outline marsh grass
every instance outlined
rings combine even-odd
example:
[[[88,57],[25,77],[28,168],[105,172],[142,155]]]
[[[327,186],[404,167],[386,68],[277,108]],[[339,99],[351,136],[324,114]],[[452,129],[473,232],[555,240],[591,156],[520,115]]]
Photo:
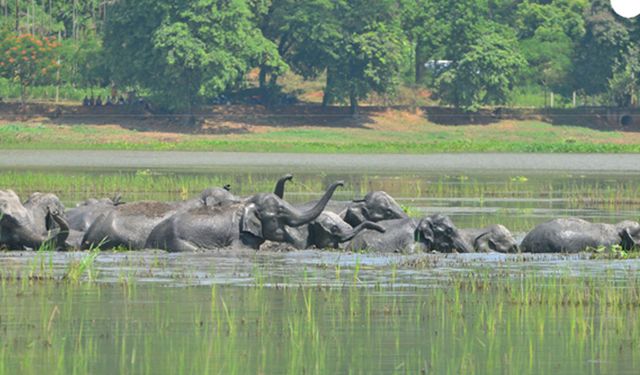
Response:
[[[100,249],[99,246],[89,250],[79,259],[70,261],[67,267],[67,270],[61,280],[66,280],[72,283],[79,283],[86,272],[88,281],[94,281],[96,278],[96,272],[94,268],[94,264],[96,259],[100,253]]]
[[[578,277],[562,273],[550,276],[482,271],[451,275],[425,288],[382,285],[369,289],[352,285],[339,288],[321,286],[239,287],[227,286],[172,288],[150,285],[137,285],[133,291],[102,284],[67,284],[66,288],[50,282],[41,283],[25,294],[16,294],[19,284],[4,281],[0,298],[0,373],[37,374],[45,367],[50,374],[85,373],[112,373],[115,367],[119,373],[214,373],[237,374],[256,373],[315,374],[338,373],[370,374],[459,373],[494,373],[499,369],[511,373],[533,374],[598,373],[632,374],[637,371],[640,361],[634,357],[640,343],[640,280],[636,274]]]

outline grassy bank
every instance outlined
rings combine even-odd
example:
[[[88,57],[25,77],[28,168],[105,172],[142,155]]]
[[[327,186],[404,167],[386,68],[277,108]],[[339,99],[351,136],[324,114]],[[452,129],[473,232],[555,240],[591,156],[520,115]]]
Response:
[[[366,119],[337,118],[333,121],[321,118],[299,116],[294,119],[274,116],[268,119],[237,116],[223,121],[210,119],[195,127],[168,123],[167,119],[100,117],[94,119],[84,116],[75,119],[53,120],[42,118],[32,118],[26,121],[0,121],[0,147],[7,149],[84,149],[233,151],[319,153],[412,153],[417,154],[447,152],[558,152],[631,153],[640,152],[640,134],[636,132],[613,130],[599,130],[576,126],[554,125],[540,121],[505,120],[483,125],[440,125],[419,114],[397,111],[382,111],[367,115]]]

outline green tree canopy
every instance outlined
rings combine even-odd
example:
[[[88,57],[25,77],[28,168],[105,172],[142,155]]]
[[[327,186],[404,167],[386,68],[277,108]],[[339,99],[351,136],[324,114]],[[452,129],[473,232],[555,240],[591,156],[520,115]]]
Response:
[[[122,0],[111,9],[112,14],[106,26],[105,49],[117,81],[136,84],[152,93],[156,101],[166,108],[175,110],[189,108],[200,99],[215,96],[237,83],[250,68],[264,63],[277,65],[282,63],[274,44],[266,39],[251,20],[252,15],[246,0],[232,0],[226,1],[202,0],[196,2],[184,0]]]
[[[470,111],[476,110],[483,105],[502,104],[506,102],[513,83],[520,70],[525,66],[526,62],[517,47],[517,42],[514,36],[509,34],[509,30],[492,23],[485,23],[477,27],[476,39],[469,44],[459,60],[454,61],[453,66],[440,76],[438,82],[438,96],[446,102]]]

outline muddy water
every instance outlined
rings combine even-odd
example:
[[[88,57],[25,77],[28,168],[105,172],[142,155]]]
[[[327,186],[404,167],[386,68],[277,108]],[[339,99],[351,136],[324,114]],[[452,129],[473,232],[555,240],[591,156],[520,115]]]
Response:
[[[130,373],[317,374],[339,373],[372,374],[409,373],[638,374],[640,367],[636,354],[640,337],[640,281],[640,260],[592,260],[590,254],[571,255],[425,254],[408,256],[309,251],[283,253],[214,251],[191,254],[145,252],[104,252],[88,263],[89,253],[0,252],[0,374]],[[84,165],[92,156],[41,154],[39,161],[15,155],[0,168],[0,189],[13,188],[23,197],[34,191],[54,191],[70,206],[83,199],[121,192],[128,201],[144,199],[176,200],[191,196],[211,184],[231,183],[237,195],[269,190],[281,173],[294,172],[295,182],[288,187],[286,198],[295,203],[318,198],[327,184],[342,178],[347,184],[334,198],[345,202],[373,190],[386,190],[415,216],[439,212],[450,215],[461,228],[503,223],[521,236],[535,224],[555,217],[573,215],[606,222],[638,218],[640,165],[633,156],[614,156],[583,160],[572,156],[567,166],[554,157],[546,160],[549,171],[533,167],[537,160],[518,157],[504,170],[499,165],[480,171],[456,156],[450,156],[460,168],[441,169],[427,159],[414,159],[413,169],[401,167],[397,160],[367,159],[357,173],[344,168],[345,160],[309,164],[304,157],[281,158],[277,164],[264,164],[269,158],[255,158],[252,166],[243,156],[224,165],[205,163],[206,156],[196,155],[183,165],[178,154],[173,162],[148,156],[104,158],[102,167]],[[82,267],[78,283],[70,276]],[[628,170],[615,169],[626,162]]]

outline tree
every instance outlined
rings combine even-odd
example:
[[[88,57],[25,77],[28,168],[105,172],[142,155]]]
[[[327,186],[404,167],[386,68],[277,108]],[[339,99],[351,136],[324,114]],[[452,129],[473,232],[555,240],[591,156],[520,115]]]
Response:
[[[582,0],[556,0],[542,3],[533,1],[526,1],[519,4],[515,16],[515,28],[520,39],[520,47],[528,63],[523,72],[523,81],[532,84],[541,85],[547,90],[568,94],[575,88],[571,76],[576,45],[585,32],[584,20],[582,14],[587,4]]]
[[[524,67],[526,62],[517,48],[517,43],[514,35],[509,35],[508,31],[492,23],[486,23],[477,28],[477,39],[469,45],[459,60],[454,61],[453,66],[439,77],[437,84],[439,97],[446,102],[469,111],[477,110],[481,105],[502,104],[506,102],[514,81],[520,70]]]
[[[22,34],[18,35],[9,32],[5,32],[1,34],[0,47],[0,51],[5,51],[0,54],[0,74],[4,77],[15,81],[19,83],[21,88],[21,101],[24,106],[28,90],[28,87],[36,83],[46,83],[52,76],[53,72],[57,70],[59,66],[57,60],[58,49],[61,44],[54,38],[33,36],[32,34]]]
[[[195,2],[186,0],[122,0],[109,9],[111,15],[107,22],[104,45],[116,78],[121,82],[150,90],[158,104],[165,108],[173,110],[186,109],[191,110],[192,106],[203,98],[216,96],[238,82],[249,69],[268,59],[279,59],[275,45],[264,37],[251,20],[251,14],[246,0],[230,0],[226,1],[204,0]]]
[[[331,96],[339,100],[348,99],[352,113],[357,113],[358,101],[366,97],[372,92],[383,94],[393,92],[399,83],[399,75],[403,62],[403,40],[400,32],[382,23],[374,23],[361,32],[343,40],[339,48],[339,57],[334,65],[329,68],[333,77],[332,86],[326,89],[332,90]]]
[[[571,40],[558,26],[546,25],[538,27],[532,37],[521,41],[520,45],[522,52],[528,63],[525,75],[525,79],[536,83],[555,92],[569,92],[573,88],[570,75],[572,64],[573,44]]]
[[[612,76],[608,81],[608,93],[612,104],[621,107],[628,107],[637,105],[638,98],[637,97],[640,86],[640,51],[637,47],[631,46],[625,56],[624,61],[617,64],[614,68]]]
[[[393,92],[399,83],[399,77],[408,46],[400,26],[400,20],[397,14],[398,8],[395,1],[381,0],[374,3],[364,0],[338,1],[332,13],[337,22],[331,30],[340,37],[324,40],[322,56],[327,60],[321,61],[321,66],[326,66],[327,76],[324,105],[335,100],[340,101],[348,99],[352,113],[356,113],[359,100],[365,98],[372,92],[384,94]]]
[[[412,48],[414,82],[417,84],[422,82],[424,74],[424,65],[428,60],[432,60],[444,57],[449,29],[448,15],[445,10],[447,6],[446,1],[438,0],[400,0],[401,8],[402,28]]]
[[[577,86],[588,94],[597,94],[606,92],[615,67],[621,65],[631,39],[630,34],[629,21],[625,21],[618,16],[614,15],[608,0],[594,0],[585,15],[586,31],[577,47],[576,56],[573,62],[574,67],[572,72]]]

